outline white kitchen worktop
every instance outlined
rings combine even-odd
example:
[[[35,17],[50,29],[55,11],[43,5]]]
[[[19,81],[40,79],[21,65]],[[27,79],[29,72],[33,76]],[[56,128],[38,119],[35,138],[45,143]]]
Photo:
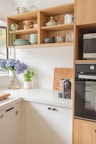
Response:
[[[0,108],[9,103],[14,103],[18,102],[22,100],[36,102],[38,103],[49,104],[57,106],[65,107],[66,108],[70,108],[71,110],[72,106],[72,100],[68,99],[60,98],[58,98],[58,92],[60,91],[56,91],[49,89],[22,89],[12,90],[8,89],[4,90],[3,88],[3,90],[1,89],[0,91],[7,92],[8,92],[12,95],[7,98],[8,99],[2,100],[0,102]]]

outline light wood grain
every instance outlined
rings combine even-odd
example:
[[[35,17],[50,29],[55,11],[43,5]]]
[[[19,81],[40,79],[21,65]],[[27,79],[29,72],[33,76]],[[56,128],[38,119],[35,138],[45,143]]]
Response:
[[[0,100],[2,100],[7,98],[12,94],[4,92],[0,92]]]
[[[96,129],[96,123],[94,122],[86,121],[84,120],[74,119],[74,144],[96,144],[96,131],[95,133]]]
[[[73,30],[73,28],[74,24],[72,23],[70,24],[60,24],[51,26],[47,26],[41,27],[41,29],[49,31],[57,31],[60,30],[58,31],[63,30]]]
[[[70,24],[64,24],[64,14],[68,13],[73,14],[74,12],[74,3],[68,3],[70,4],[66,4],[59,6],[43,9],[32,12],[29,12],[21,14],[17,14],[12,16],[8,16],[7,19],[7,24],[8,28],[7,33],[7,46],[10,46],[10,25],[13,23],[15,23],[19,25],[19,29],[17,30],[16,31],[16,38],[18,39],[26,38],[24,39],[30,40],[28,35],[30,35],[32,33],[37,33],[38,35],[38,45],[37,47],[44,43],[44,38],[49,37],[57,36],[60,35],[64,37],[67,31],[73,31],[74,27],[74,23]],[[24,27],[23,22],[24,21],[26,20],[31,21],[38,24],[38,27],[36,28],[26,29],[25,31]],[[54,16],[55,21],[56,20],[58,19],[61,23],[61,24],[56,25],[48,27],[45,26],[45,23],[49,21],[50,16]],[[45,46],[53,46],[53,43],[52,45],[48,43],[48,44],[41,45],[44,47]],[[72,44],[71,42],[67,43],[64,42],[63,44],[71,45]],[[54,46],[61,46],[62,44],[62,43],[60,44],[54,44]],[[30,45],[27,46],[30,47]],[[24,46],[19,46],[22,47]]]
[[[76,21],[76,25],[87,24],[88,24],[91,23],[89,24],[96,23],[96,12],[95,14],[96,8],[96,0],[91,0],[93,1],[89,0],[75,0],[75,14],[76,12],[75,17]]]
[[[62,78],[67,79],[68,79],[72,80],[73,78],[73,68],[55,68],[54,71],[54,75],[53,88],[55,90],[60,90],[60,81]]]

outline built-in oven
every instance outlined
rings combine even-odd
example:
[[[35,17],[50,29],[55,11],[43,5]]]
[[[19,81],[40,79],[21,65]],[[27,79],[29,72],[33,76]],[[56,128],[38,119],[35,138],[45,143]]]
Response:
[[[75,110],[74,112],[75,118],[87,119],[92,120],[96,120],[96,64],[90,64],[86,63],[88,64],[76,64],[75,67],[75,104],[74,102],[75,106]]]

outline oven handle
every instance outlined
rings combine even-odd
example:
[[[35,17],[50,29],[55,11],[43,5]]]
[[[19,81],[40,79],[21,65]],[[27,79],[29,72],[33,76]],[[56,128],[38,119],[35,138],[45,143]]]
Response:
[[[87,79],[96,80],[96,76],[88,75],[78,75],[78,78],[83,79]]]

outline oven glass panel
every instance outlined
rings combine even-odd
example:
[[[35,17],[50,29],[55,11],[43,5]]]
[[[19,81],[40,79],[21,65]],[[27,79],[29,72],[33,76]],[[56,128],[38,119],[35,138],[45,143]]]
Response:
[[[75,117],[83,118],[88,119],[92,119],[96,120],[96,81],[94,81],[88,80],[90,81],[84,80],[77,80],[79,81],[75,81]]]
[[[96,112],[96,82],[94,81],[95,82],[87,81],[85,83],[85,110],[93,111]]]

